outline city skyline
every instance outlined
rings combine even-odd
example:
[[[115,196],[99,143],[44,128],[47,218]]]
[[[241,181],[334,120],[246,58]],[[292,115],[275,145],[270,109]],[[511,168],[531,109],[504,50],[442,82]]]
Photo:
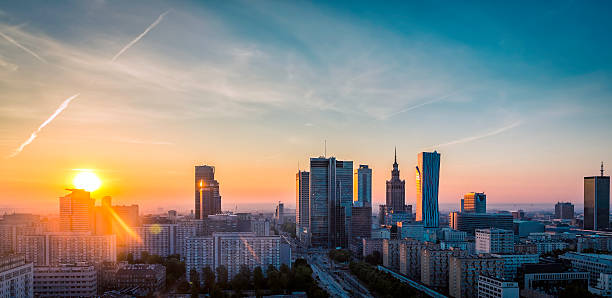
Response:
[[[468,191],[486,192],[488,204],[549,204],[561,201],[583,206],[583,177],[596,175],[600,161],[612,161],[610,132],[605,127],[611,127],[611,44],[605,37],[611,22],[604,13],[610,4],[600,3],[590,6],[567,2],[551,4],[503,4],[505,9],[479,4],[437,6],[432,4],[398,4],[395,8],[357,4],[337,6],[323,3],[208,3],[177,2],[115,3],[100,2],[18,3],[0,6],[0,116],[0,186],[1,209],[36,212],[52,210],[79,169],[91,169],[102,179],[102,187],[91,194],[98,200],[107,195],[120,204],[139,204],[144,211],[157,208],[193,210],[193,165],[215,164],[224,210],[253,205],[273,207],[278,200],[294,205],[296,163],[308,165],[308,158],[323,155],[327,139],[327,155],[368,165],[372,170],[372,204],[383,204],[393,148],[398,147],[398,163],[405,166],[401,179],[406,180],[406,204],[416,206],[415,185],[409,166],[415,164],[417,152],[438,150],[441,154],[439,206],[454,205]],[[498,11],[511,12],[526,21],[519,26]]]

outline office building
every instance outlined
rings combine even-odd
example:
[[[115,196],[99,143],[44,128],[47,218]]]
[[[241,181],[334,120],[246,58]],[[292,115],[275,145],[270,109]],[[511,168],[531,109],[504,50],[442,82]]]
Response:
[[[68,189],[71,193],[59,199],[60,223],[60,231],[65,232],[95,232],[95,226],[94,199],[90,197],[90,193],[81,189]]]
[[[464,195],[464,198],[461,199],[461,212],[472,213],[486,213],[486,195],[483,193],[478,193],[472,192]]]
[[[194,269],[201,273],[203,268],[210,266],[213,270],[220,266],[225,266],[228,271],[228,276],[231,280],[239,271],[241,266],[246,266],[251,270],[257,267],[262,267],[264,270],[270,265],[278,269],[281,264],[285,264],[290,265],[290,254],[282,253],[283,249],[287,251],[288,247],[283,247],[280,236],[274,236],[258,237],[253,233],[213,233],[212,236],[195,237],[187,239],[186,244],[186,254],[185,263],[187,272]]]
[[[71,264],[60,264],[52,266],[38,266],[34,267],[34,293],[36,297],[94,297],[97,293],[97,275],[95,266],[82,262]]]
[[[466,232],[470,235],[475,235],[475,230],[477,229],[496,228],[508,230],[513,230],[513,218],[511,214],[499,213],[491,214],[493,213],[473,213],[451,212],[449,222],[450,227],[453,229]]]
[[[400,180],[400,172],[398,168],[397,157],[396,151],[395,154],[393,168],[391,174],[391,179],[386,181],[386,207],[389,212],[391,210],[396,211],[403,211],[405,207],[405,180]]]
[[[589,272],[590,276],[590,282],[592,286],[596,285],[600,273],[612,274],[612,255],[606,254],[596,254],[584,253],[568,252],[564,254],[559,256],[560,259],[570,262],[572,268],[578,271]]]
[[[462,257],[469,255],[467,251],[459,249],[426,248],[422,250],[421,257],[421,282],[427,286],[435,288],[444,292],[448,287],[449,275],[449,260],[451,256]]]
[[[423,250],[428,249],[438,249],[439,245],[431,242],[427,242],[410,239],[404,239],[399,242],[399,271],[403,274],[414,280],[420,280],[421,276],[421,255]]]
[[[467,297],[476,297],[478,293],[478,279],[480,275],[499,278],[503,277],[504,271],[504,260],[485,254],[473,255],[457,257],[453,256],[450,257],[449,266],[449,295],[456,298]]]
[[[352,206],[352,236],[354,240],[361,242],[361,239],[366,238],[371,238],[372,232],[372,210],[371,206],[365,206],[361,207],[357,206]]]
[[[359,165],[359,168],[355,170],[354,181],[354,195],[358,196],[355,203],[357,206],[370,207],[372,206],[372,169],[367,166],[369,165]]]
[[[584,177],[584,229],[591,230],[604,230],[609,227],[610,205],[610,176],[604,176],[603,164],[602,162],[600,176]]]
[[[558,219],[574,219],[574,206],[572,203],[568,202],[557,202],[555,206],[555,218]]]
[[[512,230],[507,230],[492,228],[487,229],[475,229],[476,247],[476,253],[514,253],[514,236]]]
[[[515,240],[519,240],[519,239],[528,237],[531,233],[543,233],[545,230],[545,225],[541,223],[536,221],[518,220],[514,220],[513,225],[513,229]]]
[[[178,224],[145,224],[141,226],[132,228],[135,236],[128,238],[127,245],[127,252],[132,254],[135,259],[141,259],[143,251],[151,255],[158,255],[164,257],[177,253],[177,232]]]
[[[302,243],[308,243],[309,218],[310,219],[309,213],[310,209],[309,204],[309,187],[310,173],[305,171],[299,171],[296,175],[296,235]]]
[[[195,219],[203,219],[210,215],[221,213],[221,198],[219,190],[219,184],[217,180],[215,180],[215,167],[206,165],[195,166]]]
[[[478,280],[478,298],[519,298],[519,287],[517,282],[505,280],[504,279],[485,276],[483,275],[479,275]]]
[[[413,223],[407,222],[396,222],[397,228],[398,239],[403,239],[408,238],[420,241],[426,241],[425,237],[427,234],[424,229],[422,222],[417,222]]]
[[[96,264],[107,261],[110,262],[116,262],[117,258],[117,251],[115,235],[91,235],[90,233],[60,232],[53,233],[49,232],[42,235],[27,235],[19,237],[17,245],[18,247],[17,252],[25,255],[26,261],[34,263],[34,266],[57,266],[64,263],[69,264],[82,262],[86,262],[90,264]]]
[[[525,264],[537,264],[539,261],[539,254],[491,254],[491,256],[499,258],[504,260],[504,273],[503,277],[506,279],[513,280],[517,277],[518,269]]]
[[[435,152],[423,152],[418,154],[418,164],[416,170],[417,205],[416,208],[416,221],[422,221],[425,228],[439,228],[438,196],[440,165],[440,154],[434,151]]]
[[[348,239],[351,239],[351,215],[353,200],[353,161],[340,161],[333,157],[328,158],[322,157],[310,159],[310,236],[311,246],[332,248],[337,247],[348,247]]]
[[[518,210],[516,211],[512,211],[511,213],[513,217],[513,219],[517,220],[521,220],[525,218],[525,214],[523,210]]]
[[[24,255],[20,254],[0,254],[0,297],[9,297],[24,298],[33,297],[33,265],[31,262],[27,262]]]

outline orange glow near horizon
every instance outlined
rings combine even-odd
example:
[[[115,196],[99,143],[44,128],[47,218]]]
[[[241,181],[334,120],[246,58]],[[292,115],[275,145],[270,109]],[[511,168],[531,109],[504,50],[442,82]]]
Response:
[[[89,192],[93,192],[101,187],[102,183],[100,179],[93,171],[86,169],[78,169],[79,172],[74,177],[72,182],[75,188],[79,189],[83,189]]]
[[[112,216],[117,222],[122,229],[131,237],[137,240],[139,242],[138,243],[142,244],[143,242],[140,236],[131,229],[115,211],[112,207],[103,205],[103,208],[111,214]]]

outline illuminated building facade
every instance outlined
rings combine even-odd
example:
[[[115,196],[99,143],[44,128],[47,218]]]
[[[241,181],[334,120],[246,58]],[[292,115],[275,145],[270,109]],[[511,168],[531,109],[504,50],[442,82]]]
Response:
[[[600,176],[584,177],[584,229],[591,230],[604,230],[608,228],[610,222],[609,218],[610,208],[610,176],[604,176],[603,163],[602,163]]]
[[[59,204],[60,202],[60,231],[65,232],[95,232],[95,219],[94,206],[95,200],[90,197],[90,192],[80,189],[67,189],[72,192],[64,197],[60,197]]]
[[[221,198],[219,190],[219,182],[214,178],[215,172],[215,167],[206,165],[195,166],[195,219],[204,219],[206,216],[221,213]]]
[[[480,193],[471,192],[464,195],[464,197],[461,201],[461,212],[472,213],[486,213],[486,194]]]
[[[423,152],[418,154],[418,164],[416,168],[416,180],[417,196],[416,217],[416,221],[422,221],[425,228],[438,228],[439,224],[438,197],[440,162],[440,154],[434,151],[435,152]]]

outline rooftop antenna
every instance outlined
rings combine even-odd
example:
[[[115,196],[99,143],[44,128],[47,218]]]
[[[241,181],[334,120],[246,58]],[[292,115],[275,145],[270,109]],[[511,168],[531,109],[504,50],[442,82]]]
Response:
[[[324,140],[324,156],[326,159],[326,140]]]
[[[600,171],[602,178],[604,175],[604,165],[602,160],[601,164],[601,168]]]

